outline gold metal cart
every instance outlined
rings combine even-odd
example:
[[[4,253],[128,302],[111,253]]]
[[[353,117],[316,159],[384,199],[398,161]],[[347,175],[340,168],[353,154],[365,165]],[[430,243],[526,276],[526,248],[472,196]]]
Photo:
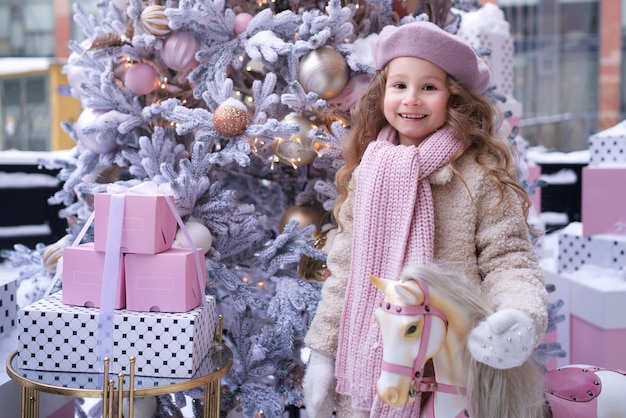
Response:
[[[127,380],[125,374],[118,374],[116,378],[110,378],[108,371],[108,359],[105,360],[104,373],[79,373],[27,370],[18,368],[17,351],[13,352],[7,360],[6,368],[8,376],[22,386],[22,418],[39,418],[39,392],[43,392],[79,398],[103,398],[103,418],[113,417],[116,407],[120,417],[124,398],[129,401],[130,418],[132,418],[134,399],[141,397],[163,395],[193,389],[204,385],[205,396],[204,401],[204,418],[219,418],[220,391],[221,387],[220,379],[225,375],[232,365],[232,351],[219,340],[213,342],[212,346],[195,375],[189,378],[143,377],[134,375],[134,361],[131,357],[131,372]]]

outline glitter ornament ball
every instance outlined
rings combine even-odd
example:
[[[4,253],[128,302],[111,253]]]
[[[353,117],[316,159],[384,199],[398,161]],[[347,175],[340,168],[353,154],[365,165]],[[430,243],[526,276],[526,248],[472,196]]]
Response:
[[[145,8],[141,13],[140,20],[141,25],[145,32],[155,36],[164,36],[171,32],[168,19],[165,13],[165,8],[162,6],[152,5]]]
[[[229,98],[216,109],[213,116],[213,120],[214,126],[218,133],[226,137],[231,137],[239,135],[243,133],[249,124],[249,116],[245,105],[236,99]]]
[[[138,95],[143,95],[148,94],[155,90],[158,84],[158,76],[156,70],[151,65],[143,63],[138,63],[130,66],[126,71],[124,79],[125,86],[134,93]]]
[[[194,36],[190,32],[182,31],[171,33],[166,39],[161,53],[161,57],[164,63],[170,68],[177,71],[183,71],[193,66],[198,63],[195,59],[195,54],[198,49],[198,43]]]
[[[321,98],[328,99],[335,97],[341,92],[347,83],[349,78],[349,71],[348,66],[343,56],[333,48],[325,46],[310,52],[301,59],[298,70],[298,80],[305,91],[317,93]]]
[[[295,124],[299,126],[300,131],[289,138],[285,140],[278,139],[274,145],[274,153],[280,162],[295,168],[299,168],[309,164],[316,158],[318,154],[311,139],[309,137],[307,133],[316,126],[310,120],[297,114],[293,113],[286,116],[281,122],[287,124]]]

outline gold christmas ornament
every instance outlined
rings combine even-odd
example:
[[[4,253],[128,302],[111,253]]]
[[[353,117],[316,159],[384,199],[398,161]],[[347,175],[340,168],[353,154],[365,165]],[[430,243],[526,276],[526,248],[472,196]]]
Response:
[[[279,231],[282,232],[285,226],[292,221],[297,221],[301,227],[315,224],[316,230],[312,235],[316,240],[314,246],[320,250],[325,246],[327,230],[323,230],[322,226],[328,219],[328,214],[320,205],[305,205],[299,206],[295,205],[288,208],[279,221]],[[305,279],[319,281],[324,281],[326,277],[327,266],[325,261],[316,259],[303,255],[302,254],[298,268],[298,274]]]
[[[233,137],[242,134],[248,126],[249,122],[249,116],[246,108],[244,104],[235,99],[229,98],[216,109],[213,115],[213,120],[214,126],[218,133],[226,137]]]
[[[57,268],[59,263],[62,259],[63,255],[63,250],[66,246],[63,239],[47,246],[44,250],[42,257],[43,265],[47,272],[53,275],[56,274]]]
[[[165,8],[162,6],[154,5],[150,5],[143,10],[140,17],[140,22],[144,31],[155,36],[165,36],[171,32],[168,19],[165,13]]]
[[[330,47],[324,46],[310,52],[301,59],[298,70],[298,80],[305,91],[317,93],[322,99],[329,99],[338,95],[347,84],[349,77],[349,71],[348,66],[343,56],[337,51]]]
[[[293,113],[286,116],[281,122],[287,124],[294,124],[299,126],[300,130],[288,139],[277,139],[273,147],[274,153],[280,162],[295,168],[299,168],[309,164],[318,156],[318,152],[308,134],[311,129],[315,128],[315,124],[306,118]]]
[[[300,225],[301,228],[310,225],[316,225],[316,232],[320,231],[327,214],[323,208],[317,205],[296,205],[287,208],[282,217],[280,218],[278,228],[281,233],[287,224],[292,221],[297,221]]]

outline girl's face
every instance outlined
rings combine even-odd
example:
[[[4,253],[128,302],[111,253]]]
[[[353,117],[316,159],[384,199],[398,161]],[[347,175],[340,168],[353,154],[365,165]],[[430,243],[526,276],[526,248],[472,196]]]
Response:
[[[446,82],[447,76],[446,72],[434,64],[426,60],[412,57],[398,57],[389,62],[387,70],[387,77],[383,102],[384,117],[398,131],[399,143],[403,145],[418,145],[427,137],[442,126],[446,122],[448,115],[447,109],[450,93]]]

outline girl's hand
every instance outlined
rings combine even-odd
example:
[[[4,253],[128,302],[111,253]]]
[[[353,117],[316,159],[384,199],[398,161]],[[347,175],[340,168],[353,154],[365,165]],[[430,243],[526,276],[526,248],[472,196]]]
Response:
[[[520,366],[528,359],[534,349],[536,334],[533,321],[523,312],[513,309],[504,309],[489,316],[472,330],[468,338],[468,348],[475,360],[498,369],[505,369]]]
[[[330,418],[335,408],[336,383],[335,374],[335,363],[334,359],[316,350],[311,350],[303,382],[304,402],[307,416],[311,418]]]

